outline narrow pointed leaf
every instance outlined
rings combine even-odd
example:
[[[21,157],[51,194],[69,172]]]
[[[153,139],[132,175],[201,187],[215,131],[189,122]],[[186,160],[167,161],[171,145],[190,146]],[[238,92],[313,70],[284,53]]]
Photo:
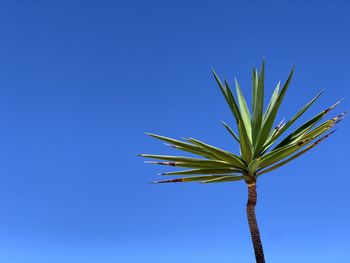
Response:
[[[224,86],[214,70],[212,70],[213,72],[214,77],[221,91],[227,102],[227,103],[231,110],[237,123],[240,118],[240,114],[238,108],[231,91],[229,86],[227,82],[225,80],[225,84]]]
[[[249,138],[251,142],[252,131],[251,122],[251,118],[250,114],[246,101],[239,84],[237,80],[238,79],[235,79],[236,89],[238,100],[240,110],[242,119],[246,130]]]
[[[274,150],[267,154],[261,157],[261,160],[260,167],[265,167],[273,164],[287,157],[303,147],[311,141],[311,139],[307,139],[305,140],[299,141],[290,145],[285,146],[281,148]]]
[[[330,135],[335,132],[333,131],[323,137],[305,148],[287,159],[272,166],[265,169],[261,171],[259,171],[257,175],[259,176],[266,173],[274,170],[284,165],[301,156],[316,146],[322,141],[330,136]]]
[[[199,146],[203,149],[209,152],[215,156],[216,156],[218,160],[221,160],[229,163],[233,165],[232,166],[243,169],[245,168],[244,164],[239,157],[227,151],[223,150],[211,145],[205,143],[195,139],[191,138],[189,138],[188,141]]]
[[[207,158],[215,158],[213,155],[197,146],[184,142],[174,139],[168,137],[162,136],[155,134],[149,133],[145,133],[148,135],[158,139],[172,144],[176,146],[176,148],[181,150],[199,155],[200,155]]]
[[[294,71],[294,67],[293,67],[289,75],[287,80],[283,86],[280,93],[279,94],[276,102],[271,111],[266,117],[264,121],[263,126],[259,135],[258,143],[257,144],[254,150],[254,156],[256,157],[260,154],[263,149],[263,145],[266,143],[266,139],[269,137],[272,128],[279,108],[283,100],[285,94],[288,88],[292,78]]]
[[[173,145],[169,145],[170,147],[186,152],[195,154],[209,159],[215,160],[216,158],[216,157],[209,153],[204,151],[195,150],[192,148],[186,147],[186,148],[178,146]]]
[[[291,120],[290,120],[280,129],[276,132],[268,142],[267,144],[269,144],[273,141],[277,140],[291,125],[303,115],[318,98],[322,95],[323,91],[322,91],[318,94],[309,102],[300,109]]]
[[[241,121],[240,123],[239,121],[238,125],[240,140],[240,150],[243,158],[246,163],[248,164],[251,162],[252,158],[252,148],[251,143],[245,130]]]
[[[228,104],[229,104],[229,100],[227,94],[226,88],[222,83],[220,79],[214,69],[212,69],[213,75],[222,93]]]
[[[192,165],[195,167],[213,167],[211,168],[218,167],[232,167],[232,165],[226,162],[217,160],[211,160],[194,158],[178,156],[159,155],[147,154],[140,154],[139,156],[147,158],[157,159],[161,160],[165,160],[175,162],[175,166],[181,166],[178,164],[185,164]]]
[[[262,123],[263,110],[264,98],[264,60],[262,63],[258,80],[258,85],[255,97],[253,102],[254,104],[254,110],[252,114],[252,139],[253,145],[257,145],[258,136],[259,136]]]
[[[238,107],[235,99],[233,95],[230,87],[227,81],[226,80],[224,81],[225,85],[228,99],[229,102],[228,102],[232,112],[233,112],[234,116],[235,116],[236,122],[237,124],[240,121],[242,121],[242,117]]]
[[[226,182],[230,182],[244,180],[244,176],[222,176],[222,177],[210,179],[209,180],[205,180],[201,183],[207,184],[205,183],[215,183]]]
[[[274,149],[276,149],[284,146],[294,141],[305,133],[309,130],[325,116],[331,110],[340,102],[337,102],[337,103],[323,111],[318,114],[300,126],[294,131],[291,133],[277,145]]]
[[[268,115],[269,117],[269,115],[274,107],[276,103],[279,93],[280,87],[280,83],[279,81],[272,95],[269,103],[265,113],[263,117],[264,122],[266,118]]]
[[[329,120],[324,122],[315,128],[314,128],[311,130],[310,130],[301,136],[300,135],[300,139],[312,139],[316,138],[324,133],[330,129],[339,122],[345,117],[345,113],[343,113]]]
[[[238,137],[234,132],[229,126],[229,125],[222,121],[221,123],[222,123],[229,133],[233,136],[235,140],[239,143],[239,139]]]
[[[222,164],[215,161],[212,161],[208,160],[208,162],[181,162],[157,161],[146,161],[145,163],[155,164],[162,165],[172,166],[190,168],[196,169],[207,168],[229,168],[232,166],[227,166],[226,164]]]
[[[153,183],[166,183],[183,182],[194,182],[199,181],[210,180],[217,179],[222,177],[222,175],[210,175],[212,176],[207,175],[209,176],[199,176],[187,177],[174,179],[166,180],[156,181]]]
[[[245,149],[243,151],[245,152],[243,155],[243,159],[245,159],[245,161],[249,163],[251,160],[251,151],[252,143],[249,136],[248,137],[247,131],[243,123],[243,119],[242,119],[241,115],[231,91],[231,90],[227,82],[225,80],[225,84],[228,94],[229,98],[232,104],[237,116],[237,123],[239,134],[241,150],[242,151],[242,145],[246,145]]]
[[[255,112],[255,103],[257,95],[258,85],[258,75],[257,71],[253,65],[252,80],[252,112]]]
[[[225,168],[202,168],[200,169],[195,169],[179,171],[169,172],[163,173],[160,175],[189,175],[208,174],[229,174],[241,172],[241,171],[237,169]]]

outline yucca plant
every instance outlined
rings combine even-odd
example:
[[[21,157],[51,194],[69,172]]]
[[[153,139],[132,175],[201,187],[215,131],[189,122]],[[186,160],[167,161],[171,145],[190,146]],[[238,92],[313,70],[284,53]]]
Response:
[[[253,67],[252,80],[252,95],[251,112],[249,109],[245,98],[237,80],[235,79],[237,98],[235,98],[227,81],[222,82],[213,69],[213,75],[234,117],[237,127],[236,133],[223,121],[223,125],[239,145],[239,155],[208,144],[193,138],[187,138],[182,141],[154,134],[146,133],[151,136],[166,142],[171,147],[202,157],[203,158],[146,154],[140,154],[139,156],[163,161],[152,161],[148,163],[188,168],[184,170],[167,172],[160,175],[167,176],[185,176],[180,178],[156,181],[153,183],[194,182],[211,183],[245,181],[248,189],[248,200],[246,206],[247,218],[257,263],[265,262],[263,250],[255,214],[255,208],[257,200],[256,184],[261,175],[274,170],[301,156],[313,148],[333,133],[332,127],[345,117],[345,113],[322,122],[321,121],[339,102],[319,113],[287,135],[283,139],[279,138],[286,134],[289,129],[309,108],[321,95],[323,90],[304,106],[287,122],[282,121],[278,125],[274,125],[276,117],[292,78],[294,70],[293,68],[283,86],[278,83],[265,110],[264,109],[264,61],[259,72]]]

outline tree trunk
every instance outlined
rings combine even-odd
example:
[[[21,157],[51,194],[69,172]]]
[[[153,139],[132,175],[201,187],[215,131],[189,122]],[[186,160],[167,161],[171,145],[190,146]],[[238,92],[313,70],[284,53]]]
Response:
[[[258,227],[255,214],[255,207],[257,202],[257,198],[256,185],[255,183],[251,184],[248,184],[248,200],[246,208],[249,227],[252,241],[254,249],[256,261],[258,263],[265,263],[264,255]]]

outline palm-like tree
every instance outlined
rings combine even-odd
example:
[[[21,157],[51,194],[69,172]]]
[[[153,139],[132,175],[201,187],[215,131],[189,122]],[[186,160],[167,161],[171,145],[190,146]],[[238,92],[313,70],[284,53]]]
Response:
[[[287,122],[283,121],[276,126],[274,125],[277,113],[293,76],[294,66],[283,86],[278,83],[265,110],[264,109],[264,60],[259,73],[253,66],[252,83],[252,110],[250,111],[237,80],[235,78],[235,83],[237,94],[237,101],[233,95],[230,87],[226,79],[222,82],[213,69],[214,77],[228,105],[232,112],[237,126],[238,135],[225,122],[221,123],[238,143],[240,148],[240,155],[235,154],[208,144],[193,138],[188,138],[183,141],[148,133],[151,136],[166,142],[172,147],[202,157],[198,158],[178,156],[140,154],[140,156],[164,161],[152,161],[148,163],[188,168],[184,170],[168,172],[160,174],[166,176],[186,176],[180,178],[157,181],[153,183],[195,182],[210,183],[245,181],[248,189],[248,200],[246,206],[247,218],[257,263],[265,262],[263,250],[255,214],[255,208],[257,201],[256,182],[261,175],[274,170],[301,156],[313,148],[333,133],[332,127],[345,117],[345,112],[325,121],[321,121],[340,101],[323,111],[317,114],[312,118],[281,139],[294,122],[298,120],[321,95],[322,91],[304,106]]]

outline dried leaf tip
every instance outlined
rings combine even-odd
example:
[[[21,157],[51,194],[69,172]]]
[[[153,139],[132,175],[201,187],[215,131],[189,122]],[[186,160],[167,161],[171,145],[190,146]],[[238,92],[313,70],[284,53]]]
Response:
[[[345,99],[343,98],[339,100],[334,104],[330,107],[325,110],[324,112],[325,114],[332,110],[333,109]]]
[[[347,116],[347,111],[346,111],[344,112],[343,112],[337,116],[331,119],[333,122],[337,123],[342,120]]]
[[[176,162],[164,162],[150,161],[146,161],[143,163],[153,164],[166,165],[175,166],[176,164]]]
[[[155,184],[164,183],[171,183],[178,182],[182,182],[182,179],[173,179],[169,180],[156,181],[152,182]]]
[[[321,138],[312,144],[317,145],[318,144],[327,138],[337,130],[334,130],[332,131]]]

